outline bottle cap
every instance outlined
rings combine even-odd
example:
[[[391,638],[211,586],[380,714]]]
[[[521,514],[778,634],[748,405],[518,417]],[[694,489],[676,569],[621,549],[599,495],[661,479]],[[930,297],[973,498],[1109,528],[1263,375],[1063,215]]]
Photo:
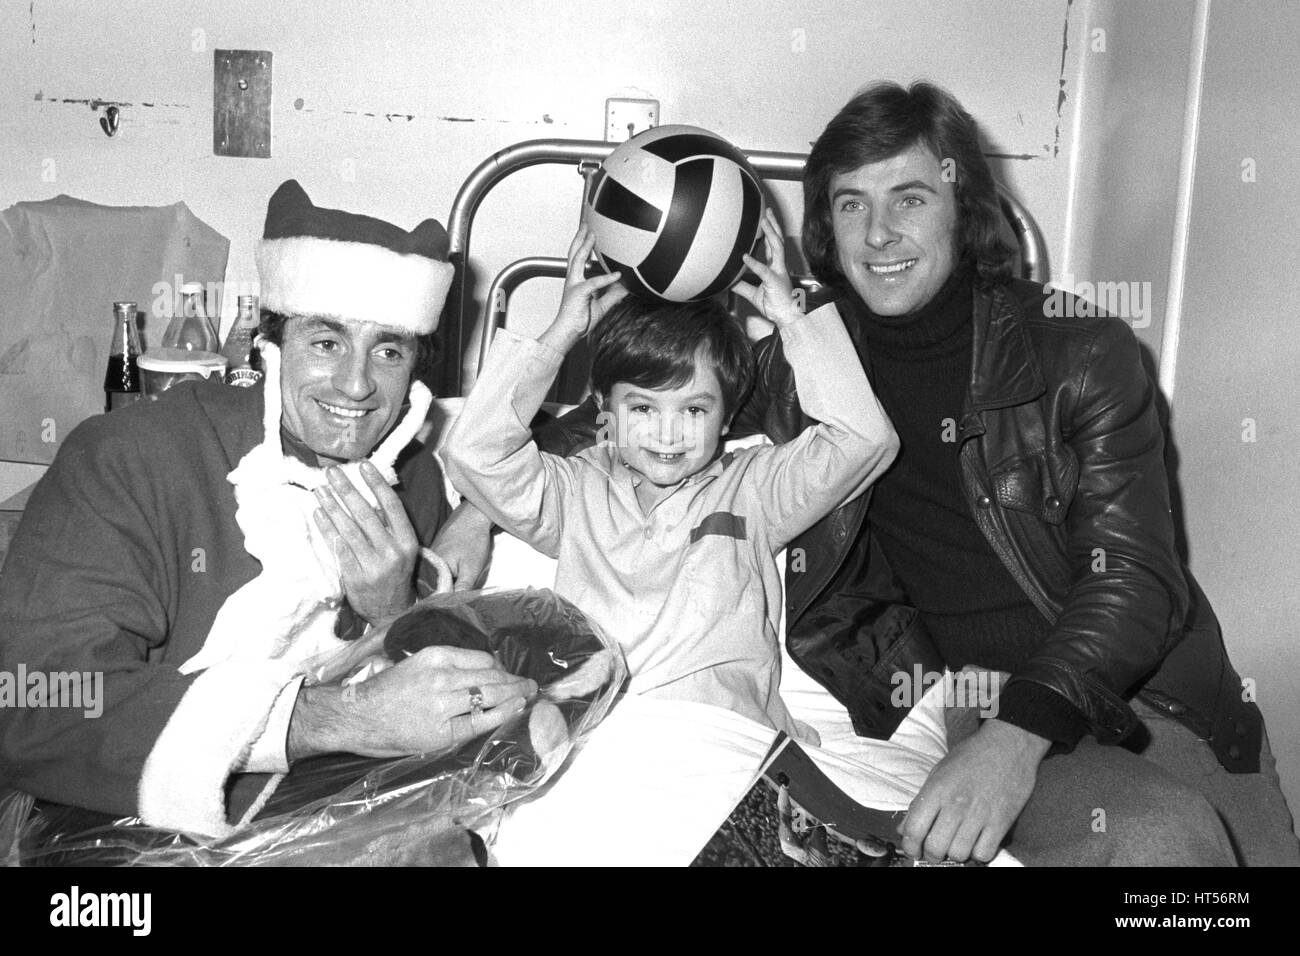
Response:
[[[197,293],[202,294],[205,290],[203,283],[195,281],[183,283],[180,290],[182,295],[187,295]]]

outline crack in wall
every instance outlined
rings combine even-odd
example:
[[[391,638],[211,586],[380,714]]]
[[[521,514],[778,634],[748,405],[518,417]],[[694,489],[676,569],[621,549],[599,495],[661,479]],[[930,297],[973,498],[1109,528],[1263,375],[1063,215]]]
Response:
[[[340,111],[342,115],[381,118],[390,123],[399,120],[411,122],[421,118],[439,122],[463,123],[486,122],[508,124],[539,125],[551,125],[555,122],[550,114],[544,114],[540,119],[530,120],[515,118],[442,116],[421,117],[417,114],[397,112],[380,113],[376,112],[344,109]],[[93,111],[107,106],[126,107],[138,106],[146,108],[191,109],[191,105],[182,103],[161,103],[150,101],[135,103],[95,97],[81,98],[46,96],[41,89],[34,93],[34,101],[46,103],[89,106]],[[317,112],[314,108],[304,107],[299,100],[294,103],[294,111]]]
[[[1066,0],[1066,8],[1063,28],[1060,71],[1058,78],[1058,94],[1056,108],[1056,123],[1054,133],[1054,141],[1050,148],[1054,158],[1059,155],[1063,109],[1067,100],[1066,83],[1066,59],[1069,46],[1069,31],[1071,10],[1074,0]]]
[[[89,106],[93,111],[107,106],[126,107],[138,106],[149,108],[190,109],[190,104],[174,103],[159,103],[142,101],[138,104],[125,101],[118,101],[100,98],[83,98],[47,97],[43,92],[38,90],[34,95],[34,101],[58,104],[81,105]]]

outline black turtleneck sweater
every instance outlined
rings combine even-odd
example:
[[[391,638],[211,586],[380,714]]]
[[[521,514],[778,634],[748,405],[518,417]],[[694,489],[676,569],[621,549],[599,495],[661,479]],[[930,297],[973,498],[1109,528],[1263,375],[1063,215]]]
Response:
[[[1045,641],[1051,628],[998,558],[973,519],[962,487],[957,432],[971,373],[973,268],[958,268],[927,306],[907,316],[879,316],[871,313],[853,292],[846,293],[849,310],[863,331],[864,362],[875,390],[900,438],[901,450],[890,470],[875,484],[868,518],[896,577],[924,621],[947,665],[954,670],[970,664],[1014,673]],[[1029,683],[1008,686],[998,702],[998,718],[1071,747],[1087,729],[1081,714],[1057,693]]]

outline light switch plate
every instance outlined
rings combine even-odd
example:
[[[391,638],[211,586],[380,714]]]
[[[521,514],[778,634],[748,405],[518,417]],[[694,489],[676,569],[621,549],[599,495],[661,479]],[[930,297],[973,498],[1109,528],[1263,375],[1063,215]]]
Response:
[[[622,142],[645,130],[659,125],[659,101],[651,99],[617,98],[607,98],[606,105],[605,142]]]
[[[271,150],[272,53],[268,51],[226,50],[214,50],[213,150],[216,155],[237,157],[270,158]]]

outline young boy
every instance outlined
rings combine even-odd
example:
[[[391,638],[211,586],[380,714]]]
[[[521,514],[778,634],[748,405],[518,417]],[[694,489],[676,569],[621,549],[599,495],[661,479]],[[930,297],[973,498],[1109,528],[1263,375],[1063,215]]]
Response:
[[[779,328],[805,413],[818,421],[789,443],[721,454],[721,441],[753,378],[753,356],[742,330],[717,302],[673,304],[624,297],[619,286],[596,297],[619,276],[582,277],[595,240],[584,224],[570,247],[565,291],[556,321],[536,342],[501,332],[444,449],[447,472],[458,490],[497,524],[558,561],[555,588],[622,644],[630,670],[629,692],[718,705],[801,738],[779,695],[778,631],[782,587],[775,557],[788,542],[847,499],[861,493],[888,467],[897,450],[897,437],[868,385],[859,359],[833,305],[804,316],[792,295],[775,218],[770,211],[763,224],[771,265],[745,258],[763,284],[736,288]],[[592,383],[609,440],[568,459],[539,452],[528,429],[564,356],[594,325]]]

